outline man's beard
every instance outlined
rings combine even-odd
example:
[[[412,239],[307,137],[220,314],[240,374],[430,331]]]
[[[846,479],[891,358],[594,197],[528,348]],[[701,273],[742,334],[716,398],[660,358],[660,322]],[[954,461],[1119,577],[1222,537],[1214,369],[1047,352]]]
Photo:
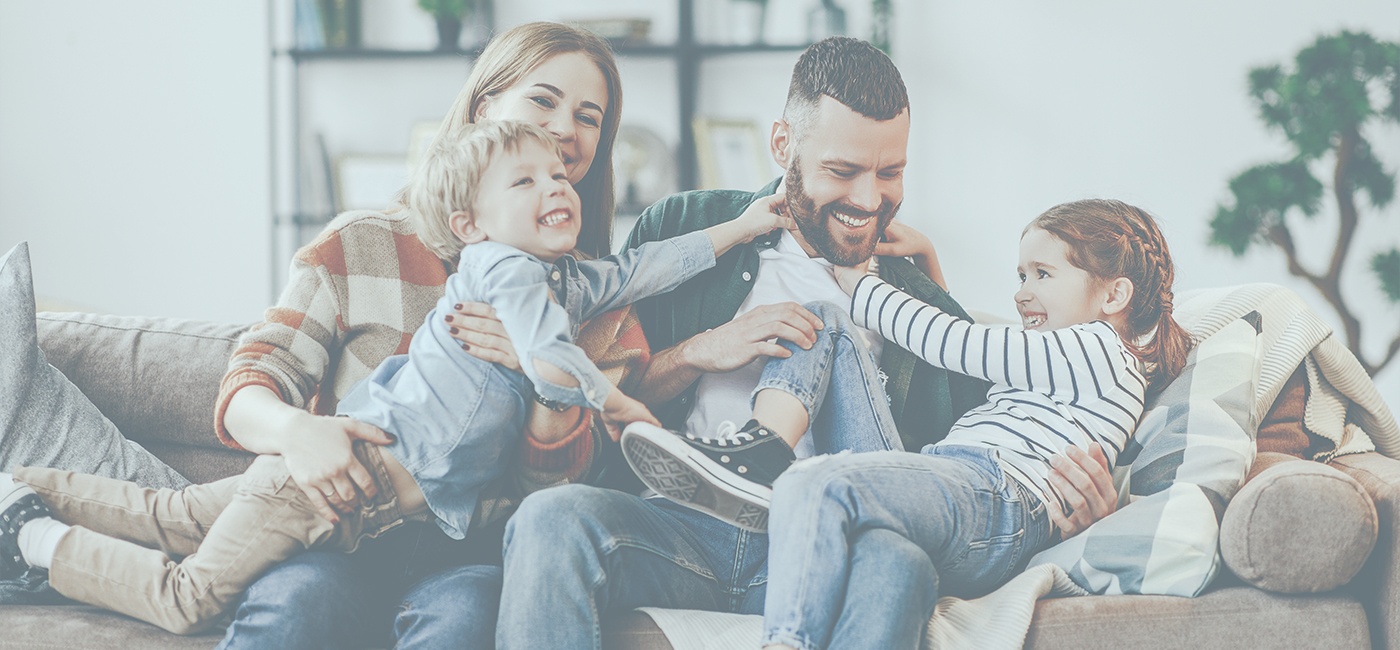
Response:
[[[834,201],[818,207],[813,200],[805,191],[799,161],[795,158],[789,166],[784,182],[786,197],[786,209],[806,241],[811,246],[827,260],[839,266],[854,266],[870,258],[888,225],[893,219],[900,206],[882,198],[881,206],[872,212],[858,209],[840,200]],[[844,229],[845,225],[832,225],[836,211],[856,217],[874,216],[877,220],[876,227],[868,234],[833,234],[832,228]]]

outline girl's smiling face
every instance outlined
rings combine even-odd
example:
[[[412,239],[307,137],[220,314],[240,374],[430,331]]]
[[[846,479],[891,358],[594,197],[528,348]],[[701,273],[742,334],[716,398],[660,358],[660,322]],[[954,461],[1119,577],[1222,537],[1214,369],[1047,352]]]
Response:
[[[1014,298],[1025,329],[1044,332],[1098,320],[1110,320],[1110,313],[1104,310],[1110,297],[1109,287],[1069,261],[1069,247],[1064,241],[1039,228],[1031,228],[1022,236],[1017,270],[1021,285]]]

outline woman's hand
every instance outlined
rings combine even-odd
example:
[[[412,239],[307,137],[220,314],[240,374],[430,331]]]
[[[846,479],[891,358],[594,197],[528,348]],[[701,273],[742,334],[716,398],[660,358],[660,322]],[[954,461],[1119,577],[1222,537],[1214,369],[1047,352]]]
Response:
[[[462,343],[463,349],[473,356],[485,361],[498,364],[507,369],[517,372],[522,372],[518,357],[507,333],[492,307],[488,303],[470,302],[454,305],[455,311],[445,316],[451,337]]]
[[[352,449],[353,440],[361,440],[380,445],[391,444],[392,438],[377,427],[347,417],[319,416],[301,412],[301,416],[287,423],[290,429],[281,433],[286,437],[281,454],[291,476],[315,506],[320,515],[333,523],[340,521],[337,512],[349,513],[358,506],[361,498],[372,499],[377,493],[377,486],[373,477],[354,455]]]
[[[1116,511],[1118,497],[1104,452],[1098,444],[1092,444],[1088,453],[1076,447],[1068,447],[1064,455],[1057,455],[1052,458],[1049,480],[1064,497],[1072,509],[1069,513],[1062,512],[1056,499],[1047,499],[1047,510],[1052,522],[1061,532],[1062,539],[1067,539],[1081,532],[1097,521]]]
[[[942,273],[936,250],[931,241],[926,235],[896,219],[888,225],[881,242],[877,243],[875,250],[876,255],[891,257],[910,257],[921,271],[946,291],[947,285]]]

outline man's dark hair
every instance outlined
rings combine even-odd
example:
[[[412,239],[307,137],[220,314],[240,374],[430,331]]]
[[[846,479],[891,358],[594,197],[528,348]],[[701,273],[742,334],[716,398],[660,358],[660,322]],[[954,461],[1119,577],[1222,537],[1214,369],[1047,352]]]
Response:
[[[865,41],[848,37],[830,37],[809,46],[800,57],[794,69],[783,117],[798,137],[805,132],[815,115],[821,96],[827,95],[861,115],[880,121],[891,119],[909,107],[908,94],[900,73],[888,56]]]

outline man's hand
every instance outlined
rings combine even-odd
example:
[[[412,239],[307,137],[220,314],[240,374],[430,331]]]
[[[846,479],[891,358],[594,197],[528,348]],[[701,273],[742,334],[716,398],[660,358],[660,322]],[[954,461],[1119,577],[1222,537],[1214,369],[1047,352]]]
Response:
[[[1088,453],[1076,447],[1068,447],[1065,455],[1058,455],[1052,458],[1049,480],[1064,497],[1072,509],[1069,513],[1062,512],[1056,499],[1047,499],[1047,510],[1052,522],[1060,531],[1064,540],[1081,532],[1097,521],[1116,511],[1118,497],[1104,452],[1098,444],[1092,444]]]
[[[647,408],[640,402],[626,395],[620,390],[613,388],[606,400],[601,415],[610,438],[615,442],[619,441],[622,430],[629,424],[636,421],[645,421],[658,427],[662,425]]]
[[[761,357],[786,358],[792,354],[773,340],[780,339],[791,341],[804,349],[810,349],[815,342],[817,330],[823,329],[823,324],[817,316],[797,303],[785,302],[758,307],[721,326],[695,336],[683,343],[685,360],[691,366],[704,373],[729,372],[742,367]]]
[[[337,512],[351,512],[359,503],[360,496],[371,499],[378,493],[374,478],[353,454],[352,444],[355,439],[381,445],[391,444],[392,439],[377,427],[345,417],[311,415],[303,413],[306,417],[297,419],[294,431],[289,431],[286,445],[282,455],[291,476],[315,506],[321,516],[334,523],[340,521]]]

